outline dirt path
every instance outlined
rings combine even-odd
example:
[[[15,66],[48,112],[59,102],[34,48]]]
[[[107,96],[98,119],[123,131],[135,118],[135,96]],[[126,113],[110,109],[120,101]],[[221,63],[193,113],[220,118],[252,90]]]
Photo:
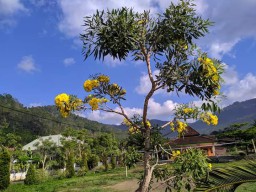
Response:
[[[134,192],[138,187],[138,180],[136,179],[132,179],[134,180],[129,180],[121,182],[117,184],[107,187],[107,188],[112,189],[115,191],[122,192]],[[154,192],[161,192],[165,191],[164,185],[159,187],[156,189],[151,191]],[[156,183],[154,184],[153,184],[152,188],[154,188],[160,184]]]
[[[110,188],[116,191],[125,192],[130,192],[135,191],[138,187],[138,180],[136,179],[132,180],[130,180],[124,181],[114,185],[113,185],[106,188]]]

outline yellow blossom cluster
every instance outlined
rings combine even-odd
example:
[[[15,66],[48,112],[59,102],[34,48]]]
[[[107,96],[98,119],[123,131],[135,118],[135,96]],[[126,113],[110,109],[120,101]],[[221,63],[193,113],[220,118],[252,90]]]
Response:
[[[202,64],[203,70],[206,76],[206,77],[210,77],[212,81],[216,84],[216,86],[213,92],[213,95],[219,95],[219,90],[220,88],[219,83],[220,77],[218,73],[217,69],[213,62],[210,58],[200,58],[202,57],[198,58],[198,61]]]
[[[183,111],[185,114],[190,114],[194,112],[194,109],[192,108],[184,108]]]
[[[170,124],[169,124],[172,131],[178,130],[177,131],[179,134],[185,131],[187,126],[187,124],[181,121],[177,120],[174,124],[174,122],[170,122]]]
[[[212,168],[212,164],[210,162],[208,165],[208,168],[211,172]]]
[[[109,83],[110,79],[109,77],[104,75],[99,75],[101,76],[98,76],[97,80],[100,82],[107,83]]]
[[[180,133],[184,132],[186,130],[187,124],[181,121],[177,121],[177,132]]]
[[[126,90],[125,89],[121,89],[121,87],[119,87],[119,85],[115,83],[114,83],[110,85],[109,88],[109,94],[112,95],[125,95],[126,94]]]
[[[147,127],[149,127],[150,129],[151,125],[150,121],[148,121],[147,119],[146,123]],[[142,123],[143,128],[144,127],[144,123]]]
[[[124,124],[130,128],[128,130],[130,134],[133,134],[141,132],[140,131],[140,130],[133,126],[132,125],[129,121],[125,118],[123,121]]]
[[[219,89],[215,89],[213,92],[213,95],[219,95],[220,94]]]
[[[213,125],[217,125],[218,123],[218,118],[217,116],[212,114],[213,113],[207,112],[206,113],[202,113],[200,116],[200,118],[201,120],[209,125],[211,124]]]
[[[171,123],[169,124],[172,131],[174,132],[175,130],[175,126],[173,122],[169,122]]]
[[[202,57],[198,58],[198,61],[202,64],[204,72],[206,73],[206,77],[211,77],[214,82],[220,81],[219,80],[219,76],[217,70],[217,69],[214,64],[212,60],[209,58],[200,58]]]
[[[179,156],[181,153],[178,149],[177,151],[172,151],[172,156],[175,157]]]
[[[129,127],[128,132],[129,130],[130,135],[131,134],[139,133],[141,131],[135,127],[131,127],[133,126]]]
[[[109,101],[105,98],[98,98],[95,97],[91,98],[88,102],[88,103],[91,107],[92,110],[97,110],[99,107],[99,105],[105,103]]]
[[[85,81],[83,86],[84,86],[85,91],[89,92],[93,90],[92,89],[99,86],[99,81],[97,80],[87,80]]]
[[[67,117],[69,115],[70,111],[76,109],[83,103],[81,99],[73,98],[67,94],[65,93],[64,93],[57,95],[55,98],[55,104],[60,111],[60,112],[63,117]]]
[[[138,133],[141,131],[136,127],[132,126],[132,125],[126,118],[123,120],[123,124],[124,124],[129,127],[128,131],[130,132],[128,133],[135,134],[133,133]],[[150,121],[147,120],[146,124],[150,129],[151,125]],[[142,127],[144,127],[144,123],[143,122],[141,123]]]
[[[70,97],[68,94],[64,93],[60,94],[55,97],[55,102],[56,106],[60,108],[64,105],[68,103],[69,103]]]

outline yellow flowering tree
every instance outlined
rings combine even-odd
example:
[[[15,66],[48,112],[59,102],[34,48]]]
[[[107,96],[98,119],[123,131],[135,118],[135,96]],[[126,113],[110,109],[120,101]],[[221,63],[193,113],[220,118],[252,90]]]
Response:
[[[122,101],[125,100],[126,90],[116,83],[111,83],[110,78],[104,75],[95,75],[84,82],[84,89],[89,95],[82,101],[74,96],[70,96],[66,94],[60,94],[55,98],[55,102],[61,113],[65,117],[73,110],[89,109],[94,110],[99,110],[117,114],[123,116],[124,122],[129,128],[129,132],[134,134],[139,133],[144,137],[144,154],[143,158],[144,162],[144,173],[143,178],[137,191],[144,192],[148,191],[154,169],[159,165],[157,160],[152,164],[151,151],[156,146],[151,146],[152,131],[152,127],[148,119],[148,107],[149,101],[157,90],[162,89],[166,90],[167,92],[182,93],[201,99],[203,103],[201,107],[197,107],[186,105],[181,105],[175,109],[175,117],[160,128],[167,127],[169,124],[173,131],[178,131],[181,135],[186,129],[186,120],[191,118],[196,119],[200,119],[209,124],[217,124],[217,117],[211,113],[219,110],[215,100],[219,93],[221,80],[220,75],[224,69],[219,61],[210,57],[205,53],[200,52],[195,43],[195,39],[202,37],[208,32],[208,27],[211,23],[197,15],[194,8],[194,4],[189,0],[182,0],[177,4],[171,4],[164,12],[154,16],[147,11],[140,13],[134,11],[133,9],[125,8],[103,11],[97,11],[94,15],[86,17],[84,22],[85,30],[81,37],[83,44],[83,52],[85,59],[93,55],[95,59],[104,59],[105,56],[109,56],[115,59],[124,60],[131,56],[135,61],[139,60],[145,63],[151,87],[144,100],[142,117],[138,119],[129,117],[126,113],[122,105]],[[159,74],[155,77],[152,72],[154,66],[159,70]],[[109,103],[115,104],[117,108],[110,107]]]

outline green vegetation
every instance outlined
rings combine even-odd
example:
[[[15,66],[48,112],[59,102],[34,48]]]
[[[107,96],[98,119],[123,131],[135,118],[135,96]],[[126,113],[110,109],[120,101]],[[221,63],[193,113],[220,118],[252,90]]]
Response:
[[[134,179],[139,178],[139,173],[140,175],[141,170],[136,169],[130,170],[127,177],[125,177],[125,173],[124,168],[119,168],[114,170],[110,170],[106,172],[95,173],[91,172],[86,175],[87,176],[81,177],[77,177],[66,179],[62,179],[60,180],[56,179],[52,179],[37,185],[33,185],[27,186],[20,183],[16,184],[11,184],[9,188],[3,192],[39,192],[37,191],[44,192],[66,192],[70,191],[91,192],[113,192],[113,189],[107,188],[112,185],[122,181]]]
[[[7,188],[9,186],[10,180],[10,157],[9,153],[6,148],[5,148],[1,146],[0,147],[0,191]]]
[[[26,177],[24,181],[25,186],[26,185],[30,185],[37,184],[38,182],[36,172],[34,165],[30,165],[26,175]]]
[[[148,111],[150,100],[156,91],[160,89],[179,95],[180,92],[184,93],[189,96],[198,98],[203,101],[202,106],[198,107],[191,104],[181,104],[176,107],[173,119],[161,128],[170,125],[172,130],[178,132],[181,136],[187,128],[186,119],[200,119],[209,125],[215,125],[219,122],[217,116],[211,113],[219,111],[216,99],[220,89],[222,80],[220,75],[223,73],[223,66],[219,60],[208,57],[207,53],[203,53],[196,45],[196,40],[206,35],[208,28],[212,23],[208,20],[203,18],[198,15],[194,7],[195,5],[192,0],[180,0],[177,4],[171,3],[169,7],[161,13],[153,15],[147,10],[141,13],[137,12],[133,9],[124,7],[120,9],[97,11],[92,15],[84,18],[84,30],[80,37],[83,42],[83,53],[85,60],[92,55],[95,60],[103,60],[107,55],[114,59],[125,60],[131,57],[134,61],[138,61],[143,62],[147,72],[150,89],[147,93],[142,104],[143,108],[142,115],[133,114],[131,118],[124,109],[123,102],[126,98],[126,90],[121,86],[110,81],[110,77],[103,74],[92,75],[84,83],[84,90],[89,93],[82,99],[77,98],[76,96],[65,93],[60,94],[55,97],[55,103],[63,117],[67,117],[72,111],[88,109],[93,110],[99,110],[120,115],[124,119],[123,121],[129,128],[131,134],[141,134],[143,143],[141,143],[144,156],[143,157],[144,173],[137,191],[143,192],[147,192],[153,177],[152,173],[158,164],[158,159],[151,157],[157,154],[161,147],[161,143],[154,142],[153,138],[154,132],[153,127],[148,118]],[[101,153],[100,157],[106,169],[108,168],[105,163],[106,155]],[[159,72],[156,76],[152,71],[157,69]]]
[[[234,191],[237,192],[255,192],[256,190],[256,182],[247,182],[249,183],[244,183],[237,187],[238,188]]]
[[[67,118],[62,118],[57,110],[55,106],[51,106],[33,107],[29,108],[25,107],[18,101],[9,94],[2,94],[0,97],[0,144],[10,147],[17,147],[19,142],[22,146],[30,142],[40,136],[59,134],[61,133],[69,127],[80,130],[87,130],[91,133],[96,134],[103,132],[112,133],[116,134],[116,138],[122,138],[126,137],[126,132],[120,130],[120,129],[110,125],[106,125],[80,117],[76,115],[72,114]]]

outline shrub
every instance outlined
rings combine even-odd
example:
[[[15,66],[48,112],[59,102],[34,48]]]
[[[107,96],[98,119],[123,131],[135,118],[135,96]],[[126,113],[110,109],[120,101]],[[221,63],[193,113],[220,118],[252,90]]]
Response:
[[[98,167],[99,157],[97,155],[93,154],[92,153],[89,157],[88,162],[87,160],[88,163],[88,167],[90,170],[96,167],[97,165]]]
[[[112,155],[111,158],[111,165],[112,169],[115,169],[116,167],[116,156]]]
[[[8,149],[2,148],[0,148],[0,190],[4,190],[5,189],[9,186],[10,182],[10,156],[7,150]]]
[[[39,182],[37,178],[36,170],[35,169],[34,165],[30,165],[26,175],[26,179],[25,177],[24,183],[25,185],[29,185],[38,184]]]
[[[73,177],[75,175],[74,162],[74,154],[72,153],[71,152],[69,156],[68,156],[66,168],[66,177],[69,178]]]

